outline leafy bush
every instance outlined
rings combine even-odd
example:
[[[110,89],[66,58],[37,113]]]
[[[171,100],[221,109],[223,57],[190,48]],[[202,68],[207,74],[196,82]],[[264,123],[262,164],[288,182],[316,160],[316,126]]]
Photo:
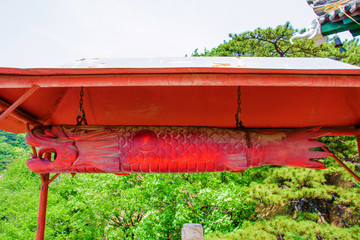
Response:
[[[300,240],[311,239],[360,239],[360,229],[356,227],[345,229],[330,225],[326,223],[321,225],[313,221],[301,220],[293,220],[286,216],[280,216],[268,221],[263,221],[253,222],[249,221],[245,222],[242,228],[235,232],[226,234],[218,232],[212,233],[205,236],[205,239],[214,240],[227,240],[250,239],[248,240],[257,239],[288,239]]]
[[[15,159],[21,157],[25,157],[27,151],[29,147],[27,146],[24,138],[24,134],[16,134],[10,133],[0,130],[0,171],[1,171]]]
[[[179,239],[181,229],[184,223],[194,222],[203,224],[206,233],[217,231],[230,232],[241,226],[242,222],[254,214],[254,208],[247,195],[245,190],[249,183],[249,178],[233,173],[204,173],[200,174],[154,174],[119,176],[108,174],[78,174],[74,178],[69,174],[63,174],[50,184],[47,215],[46,239],[92,239],[96,238],[119,239],[133,238],[138,239]],[[17,238],[30,239],[35,237],[37,211],[40,179],[36,175],[27,170],[24,159],[17,159],[3,175],[0,184],[0,199],[3,203],[0,208],[0,239],[12,239]]]

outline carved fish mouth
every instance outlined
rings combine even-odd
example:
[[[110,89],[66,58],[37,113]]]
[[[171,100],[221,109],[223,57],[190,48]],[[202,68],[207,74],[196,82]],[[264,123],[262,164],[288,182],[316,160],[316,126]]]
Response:
[[[28,145],[32,146],[33,149],[38,149],[37,151],[35,150],[37,153],[32,153],[30,159],[28,159],[28,162],[39,161],[45,161],[50,162],[55,160],[56,158],[56,151],[53,147],[47,146],[41,146],[41,144],[52,142],[49,141],[49,137],[53,139],[53,136],[47,136],[50,134],[44,134],[44,131],[37,129],[36,128],[35,132],[36,131],[41,134],[36,135],[35,136],[33,132],[29,132],[26,136],[26,140],[28,144]]]
[[[31,159],[28,159],[28,161],[55,161],[57,157],[57,154],[55,149],[50,147],[39,147],[37,154],[31,154]],[[45,156],[47,155],[51,157],[50,158],[46,158]],[[50,156],[54,156],[53,158]]]

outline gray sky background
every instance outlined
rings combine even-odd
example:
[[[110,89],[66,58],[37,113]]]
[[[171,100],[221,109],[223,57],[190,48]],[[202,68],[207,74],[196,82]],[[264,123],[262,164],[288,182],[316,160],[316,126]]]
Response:
[[[134,57],[180,57],[191,54],[197,47],[201,53],[205,49],[210,49],[219,45],[225,40],[229,40],[228,33],[239,33],[259,28],[275,27],[288,21],[297,29],[306,28],[316,16],[305,0],[259,0],[255,1],[235,0],[111,0],[12,0],[7,1],[3,0],[0,4],[0,67],[55,67],[81,58],[102,57],[111,58]]]

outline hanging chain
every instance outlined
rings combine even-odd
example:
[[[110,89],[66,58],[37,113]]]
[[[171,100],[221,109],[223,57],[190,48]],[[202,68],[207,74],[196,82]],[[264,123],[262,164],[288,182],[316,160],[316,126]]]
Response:
[[[238,86],[237,97],[237,113],[235,114],[236,126],[239,129],[245,132],[245,136],[247,143],[248,148],[251,148],[251,139],[249,131],[245,128],[241,120],[241,100],[241,86]]]
[[[244,128],[243,124],[241,120],[241,86],[238,86],[238,90],[237,95],[238,96],[237,103],[237,113],[235,114],[236,126],[238,128],[244,129],[242,128]]]
[[[77,123],[77,125],[83,125],[81,124],[88,125],[86,118],[85,112],[83,108],[83,96],[84,94],[83,87],[81,87],[80,94],[79,106],[79,110],[78,115],[76,119]]]

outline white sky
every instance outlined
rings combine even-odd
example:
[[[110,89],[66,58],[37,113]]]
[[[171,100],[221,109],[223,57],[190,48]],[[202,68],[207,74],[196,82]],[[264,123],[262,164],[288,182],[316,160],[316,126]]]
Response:
[[[250,1],[240,0],[115,0],[16,0],[7,1],[2,0],[0,4],[0,67],[55,67],[81,58],[102,57],[112,58],[133,57],[182,57],[186,54],[190,55],[197,47],[201,53],[205,48],[209,50],[228,40],[228,33],[240,33],[258,28],[275,27],[289,21],[295,29],[306,28],[316,16],[308,5],[306,0],[255,0]]]

